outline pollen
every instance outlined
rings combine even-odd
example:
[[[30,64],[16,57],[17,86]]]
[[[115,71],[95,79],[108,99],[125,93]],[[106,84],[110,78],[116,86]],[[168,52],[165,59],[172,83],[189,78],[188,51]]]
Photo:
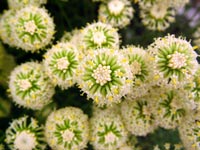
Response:
[[[110,66],[102,66],[101,64],[97,67],[96,71],[95,69],[92,75],[96,80],[96,83],[98,83],[102,86],[108,82],[109,81],[111,81],[111,73],[112,71],[110,70]]]

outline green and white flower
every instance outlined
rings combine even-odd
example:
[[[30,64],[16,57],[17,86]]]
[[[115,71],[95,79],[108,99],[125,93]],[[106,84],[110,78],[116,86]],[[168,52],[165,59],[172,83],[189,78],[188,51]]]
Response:
[[[86,27],[83,29],[81,39],[81,45],[86,54],[88,50],[94,50],[100,48],[119,48],[119,35],[117,31],[118,30],[114,28],[110,25],[99,22],[91,24],[90,24]]]
[[[45,73],[42,65],[36,62],[28,62],[16,67],[11,73],[9,84],[9,89],[11,96],[13,100],[17,105],[32,109],[40,109],[46,105],[51,102],[51,99],[54,94],[54,87],[51,83],[48,76]]]
[[[199,110],[197,113],[191,112],[190,115],[189,114],[183,123],[182,123],[178,129],[180,137],[184,146],[186,150],[199,150],[200,148],[200,121],[199,119],[200,115]]]
[[[47,0],[8,0],[8,5],[10,9],[17,9],[15,10],[28,6],[34,6],[38,7],[43,4],[46,4],[47,2]]]
[[[142,19],[142,22],[148,29],[153,30],[157,30],[162,31],[169,27],[171,23],[175,21],[175,11],[174,9],[170,7],[169,3],[166,1],[157,0],[152,3],[148,5],[141,5],[141,3],[139,3],[140,5],[140,15]]]
[[[47,119],[45,127],[45,134],[47,142],[50,146],[52,149],[61,150],[79,150],[84,149],[87,145],[89,137],[89,126],[87,114],[86,116],[81,109],[73,107],[67,107],[58,110],[50,114],[48,118]]]
[[[110,0],[106,3],[103,3],[100,5],[98,17],[99,21],[104,22],[108,24],[110,24],[114,27],[122,28],[128,25],[133,17],[134,10],[132,6],[131,7],[131,2],[128,0]]]
[[[194,79],[190,82],[192,83],[186,84],[185,89],[188,90],[189,98],[191,101],[191,106],[193,106],[193,108],[199,110],[200,108],[200,64],[198,68],[198,69],[194,76]]]
[[[47,52],[44,56],[45,57],[44,62],[45,69],[48,75],[55,86],[57,85],[61,87],[63,89],[67,89],[67,88],[72,86],[75,83],[74,78],[75,72],[77,68],[79,63],[78,56],[78,52],[76,48],[76,47],[69,43],[59,43],[55,45],[49,50]]]
[[[11,29],[11,26],[14,21],[14,19],[15,11],[13,10],[6,10],[6,12],[5,10],[0,18],[0,37],[3,43],[7,44],[11,46],[15,46],[15,44],[13,36]]]
[[[55,26],[52,19],[44,8],[40,8],[32,6],[27,7],[23,8],[16,13],[14,21],[12,25],[12,32],[15,43],[18,48],[21,48],[27,51],[35,52],[51,43],[51,41],[55,32],[54,30]]]
[[[128,46],[122,50],[123,54],[128,57],[129,63],[133,77],[133,83],[130,94],[127,96],[131,96],[131,98],[141,97],[142,96],[146,94],[151,87],[152,86],[153,70],[152,71],[153,65],[153,60],[151,56],[147,53],[147,51],[142,48],[133,46]]]
[[[190,43],[183,38],[181,37],[177,38],[173,35],[168,35],[168,36],[161,38],[157,38],[154,43],[151,44],[148,49],[150,54],[154,57],[154,68],[153,68],[155,76],[154,77],[155,81],[159,84],[163,84],[165,86],[170,86],[176,88],[181,87],[181,88],[189,82],[193,80],[193,77],[196,72],[198,68],[197,55]]]
[[[139,136],[145,136],[149,133],[153,132],[156,127],[155,116],[155,114],[153,110],[154,108],[153,98],[149,95],[147,95],[147,96],[135,99],[126,99],[122,102],[121,107],[121,112],[123,121],[125,125],[126,129],[134,135]]]
[[[96,104],[100,106],[107,105],[111,105],[114,103],[118,103],[120,102],[122,97],[129,93],[132,83],[132,75],[131,70],[128,64],[128,59],[125,58],[119,51],[111,49],[99,49],[95,51],[90,51],[83,61],[82,63],[77,70],[77,82],[79,86],[84,93],[86,93],[88,98],[92,98]]]
[[[153,92],[155,92],[157,96],[154,97],[155,102],[156,100],[153,111],[155,111],[154,114],[158,114],[156,116],[156,121],[159,126],[164,128],[167,129],[174,129],[180,125],[184,120],[190,109],[188,105],[188,101],[187,92],[184,90],[180,89],[176,90],[172,90],[165,88],[158,88]]]
[[[46,144],[44,136],[44,131],[42,126],[39,126],[38,121],[33,118],[28,118],[28,116],[26,116],[14,120],[6,131],[6,137],[5,141],[11,150],[43,150],[46,148]]]
[[[118,148],[119,148],[125,144],[128,138],[128,133],[126,130],[124,125],[123,125],[121,117],[118,111],[119,110],[114,109],[117,107],[111,107],[113,108],[109,108],[102,110],[98,110],[98,113],[95,113],[93,117],[90,120],[90,142],[93,146],[95,150],[115,150]]]

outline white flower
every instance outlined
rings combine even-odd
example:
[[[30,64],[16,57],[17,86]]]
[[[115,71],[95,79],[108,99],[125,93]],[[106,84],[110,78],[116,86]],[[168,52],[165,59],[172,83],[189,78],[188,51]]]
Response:
[[[11,29],[12,23],[13,25],[14,20],[15,16],[14,18],[16,12],[13,10],[8,10],[4,12],[0,18],[0,38],[2,39],[3,43],[5,43],[11,46],[15,46],[15,44],[13,36]]]
[[[27,6],[17,11],[14,18],[13,24],[11,24],[12,34],[15,44],[18,48],[21,48],[27,51],[35,52],[51,43],[52,38],[53,39],[55,24],[54,26],[53,20],[48,14],[46,9],[33,6]]]
[[[130,68],[128,64],[128,59],[125,58],[122,53],[121,54],[118,50],[106,49],[99,49],[95,51],[90,51],[79,66],[77,70],[77,82],[79,86],[84,93],[86,93],[88,98],[92,98],[96,104],[100,106],[107,105],[111,105],[115,103],[119,103],[121,101],[121,97],[122,97],[129,93],[132,81],[132,74]]]
[[[118,48],[119,46],[119,36],[116,29],[114,28],[110,25],[104,23],[98,22],[96,23],[90,24],[84,28],[80,37],[81,40],[80,47],[82,46],[85,53],[86,54],[88,54],[87,50],[94,50],[100,48]]]
[[[155,83],[156,82],[161,85],[164,86],[172,87],[177,89],[177,88],[181,87],[181,88],[192,81],[196,72],[198,68],[198,63],[196,59],[197,58],[197,54],[193,49],[193,48],[190,43],[183,38],[181,37],[176,38],[174,35],[169,35],[162,38],[157,38],[154,43],[153,43],[148,47],[148,51],[151,56],[153,57],[154,61],[154,69],[153,67]]]
[[[154,107],[153,98],[149,95],[135,99],[126,99],[122,102],[121,106],[121,110],[122,118],[126,128],[130,132],[134,135],[139,136],[145,136],[149,133],[153,132],[156,127],[157,127],[155,123],[155,115],[156,115],[153,111]]]
[[[44,62],[45,70],[49,76],[50,78],[50,79],[55,86],[57,85],[63,89],[67,89],[67,88],[72,86],[75,82],[74,78],[76,70],[79,64],[79,62],[78,58],[79,54],[76,48],[72,44],[68,43],[58,43],[55,45],[49,50],[45,53],[44,58]]]
[[[18,105],[32,109],[40,109],[46,105],[51,102],[51,99],[55,91],[54,92],[54,87],[51,83],[48,77],[45,73],[41,64],[34,62],[28,62],[16,67],[11,73],[9,84],[10,93],[14,102]]]
[[[94,114],[92,118],[90,119],[90,123],[91,127],[90,132],[91,137],[90,138],[90,142],[93,146],[95,150],[113,150],[119,148],[126,143],[128,136],[127,137],[127,132],[122,122],[121,117],[118,110],[115,109],[119,109],[116,105],[115,107],[104,109],[101,110],[101,109],[96,108],[96,110],[94,110]]]
[[[140,15],[142,19],[142,22],[148,29],[153,30],[157,30],[162,31],[169,27],[170,23],[174,22],[175,20],[175,10],[172,8],[170,6],[167,1],[156,0],[151,3],[148,3],[148,5],[144,5],[140,3],[139,2],[140,8]]]
[[[37,120],[36,120],[32,118],[28,118],[28,116],[27,116],[16,119],[11,123],[9,128],[6,131],[6,138],[5,140],[8,145],[10,149],[17,150],[30,150],[37,149],[44,150],[46,146],[45,142],[44,135],[43,127],[40,127],[38,124]]]
[[[128,0],[110,0],[106,3],[103,3],[100,5],[98,17],[99,21],[104,22],[108,24],[110,24],[114,27],[117,27],[122,28],[128,25],[133,17],[134,10],[132,6],[131,7],[131,2]]]
[[[45,134],[47,141],[47,142],[52,149],[61,150],[79,150],[84,149],[87,145],[89,138],[89,127],[87,114],[86,116],[81,109],[73,107],[66,107],[55,111],[50,114],[47,119],[45,127]]]

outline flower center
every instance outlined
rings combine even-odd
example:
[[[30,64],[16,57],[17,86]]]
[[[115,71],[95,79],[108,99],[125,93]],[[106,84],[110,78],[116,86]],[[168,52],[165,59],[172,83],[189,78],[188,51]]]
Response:
[[[122,1],[118,0],[113,0],[108,3],[108,8],[111,13],[115,15],[119,15],[122,11],[124,8],[124,3]]]
[[[142,110],[144,115],[148,115],[146,116],[150,115],[150,110],[147,106],[143,106]]]
[[[37,27],[35,24],[35,23],[32,19],[31,21],[25,22],[24,25],[25,31],[30,33],[32,36],[34,34]]]
[[[70,142],[73,140],[74,136],[75,136],[73,132],[69,130],[66,130],[62,132],[62,138],[65,140],[63,141]]]
[[[57,60],[57,68],[60,70],[64,70],[68,68],[69,64],[68,60],[65,58],[61,58]]]
[[[179,109],[180,108],[180,104],[178,100],[174,99],[173,99],[170,104],[170,106],[174,109]]]
[[[96,80],[96,83],[98,83],[102,86],[108,82],[109,81],[111,81],[111,74],[110,76],[111,73],[110,66],[102,66],[101,64],[97,67],[96,71],[95,69],[92,75]]]
[[[167,13],[167,9],[168,7],[161,5],[155,5],[151,8],[150,13],[151,15],[157,19],[160,19],[164,18]]]
[[[131,64],[131,71],[133,74],[134,75],[141,74],[141,70],[142,72],[141,68],[141,64],[139,62],[135,61]]]
[[[100,31],[96,31],[98,32],[94,32],[93,37],[93,42],[96,44],[100,45],[104,42],[106,41],[106,36],[105,38],[104,32]]]
[[[37,142],[36,144],[36,139],[34,134],[32,133],[27,132],[29,131],[24,131],[20,132],[20,133],[16,135],[16,137],[14,141],[14,145],[15,149],[20,150],[33,150],[36,146]]]
[[[25,91],[32,87],[32,85],[28,79],[24,79],[19,81],[20,90]]]
[[[111,132],[110,132],[106,134],[105,137],[105,143],[114,143],[116,138],[115,134],[114,134]]]
[[[172,54],[170,57],[171,57],[169,61],[169,65],[168,66],[174,69],[179,69],[185,66],[186,66],[186,56],[183,54],[177,52],[177,53]]]

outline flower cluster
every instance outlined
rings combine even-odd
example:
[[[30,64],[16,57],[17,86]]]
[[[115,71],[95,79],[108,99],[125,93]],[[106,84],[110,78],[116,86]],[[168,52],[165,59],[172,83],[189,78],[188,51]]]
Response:
[[[126,142],[128,138],[128,133],[125,128],[120,116],[119,111],[117,111],[116,107],[106,109],[102,110],[98,108],[95,108],[98,110],[94,110],[94,114],[93,116],[90,120],[90,127],[91,125],[90,134],[90,143],[94,146],[95,150],[110,150],[119,148],[123,146]]]
[[[157,84],[164,84],[164,86],[174,87],[175,88],[182,87],[187,84],[190,80],[192,80],[197,70],[199,65],[196,59],[197,58],[197,54],[193,49],[193,48],[190,43],[181,37],[177,38],[173,35],[168,35],[168,36],[161,38],[157,38],[154,43],[153,43],[149,46],[148,50],[150,54],[154,59],[154,71],[155,77]]]
[[[54,26],[53,19],[48,15],[47,10],[43,8],[39,8],[35,6],[31,5],[32,6],[27,6],[22,8],[18,10],[9,10],[4,13],[2,18],[0,20],[0,36],[4,42],[12,46],[23,49],[23,50],[28,51],[35,52],[43,48],[49,44],[53,38],[54,32]]]
[[[89,138],[89,134],[88,117],[79,108],[71,107],[66,107],[55,111],[51,113],[47,119],[45,127],[45,136],[47,140],[47,143],[53,148],[51,149],[68,150],[80,150],[86,147]]]
[[[29,150],[38,149],[43,150],[46,148],[46,144],[44,135],[44,131],[43,127],[38,124],[37,120],[33,119],[35,118],[30,118],[27,116],[13,120],[13,121],[10,125],[10,126],[6,131],[6,140],[5,140],[8,145],[10,149],[21,150]]]
[[[149,133],[153,132],[156,127],[157,127],[155,121],[155,115],[157,115],[153,112],[153,108],[155,104],[153,103],[153,99],[148,95],[149,96],[139,98],[137,99],[126,99],[122,102],[121,107],[121,112],[123,120],[128,131],[137,136],[145,136]]]
[[[45,8],[39,7],[43,4],[47,4],[47,0],[8,0],[9,10],[5,11],[0,18],[0,37],[3,43],[7,46],[23,49],[25,54],[40,56],[39,61],[32,61],[21,63],[21,60],[16,59],[18,66],[14,68],[15,64],[14,57],[9,55],[0,43],[0,89],[7,87],[6,79],[9,75],[8,93],[12,101],[25,112],[31,112],[36,119],[26,116],[13,120],[5,133],[5,139],[2,145],[0,136],[0,149],[8,148],[15,150],[45,150],[47,146],[55,150],[82,150],[87,148],[88,144],[96,150],[136,150],[140,149],[136,142],[131,141],[133,137],[144,137],[152,133],[159,128],[170,130],[178,129],[183,145],[189,150],[200,149],[200,123],[199,119],[200,99],[200,66],[197,60],[198,55],[191,44],[186,38],[169,35],[155,38],[155,40],[145,48],[133,45],[121,45],[125,43],[120,36],[124,28],[130,24],[136,10],[140,10],[135,16],[149,29],[162,31],[168,28],[170,23],[174,22],[177,9],[186,5],[188,0],[139,0],[135,7],[133,1],[129,0],[92,0],[99,6],[97,22],[89,23],[80,29],[74,29],[70,32],[66,31],[60,39],[54,38],[55,28],[53,20]],[[3,100],[5,96],[0,96],[0,118],[7,117],[12,111],[11,102]],[[65,94],[73,88],[80,91],[79,96],[86,101],[80,102],[76,99],[76,95],[66,96],[66,103],[58,100],[61,92]],[[171,145],[167,143],[161,146],[167,150],[172,149],[181,150],[181,145]],[[200,33],[198,28],[194,36],[194,44],[199,45]],[[40,50],[47,50],[43,53],[31,54]],[[39,125],[38,121],[45,124],[45,128]],[[68,103],[68,98],[72,99],[74,103]],[[159,144],[153,150],[160,150]],[[88,111],[92,107],[92,114]],[[59,5],[59,9],[65,8]],[[86,100],[92,100],[93,104]]]
[[[88,97],[88,98],[92,98],[96,104],[100,106],[107,105],[112,105],[113,103],[117,103],[121,101],[121,97],[125,96],[129,91],[131,86],[132,80],[132,74],[130,68],[128,64],[128,60],[117,50],[109,49],[99,49],[95,51],[90,51],[89,55],[86,56],[82,63],[77,70],[77,80],[78,84],[82,91],[86,93]]]
[[[102,3],[100,6],[99,11],[99,17],[98,15],[99,21],[101,21],[110,24],[115,27],[116,27],[122,28],[128,25],[133,17],[133,13],[134,11],[132,5],[131,7],[131,2],[128,0],[110,0],[106,3]]]
[[[191,150],[198,150],[200,147],[200,124],[199,115],[199,111],[195,113],[192,113],[188,116],[187,117],[184,123],[178,128],[181,140],[182,140],[183,144],[184,145],[186,149]]]
[[[119,48],[119,35],[117,31],[118,30],[112,27],[112,26],[101,22],[97,22],[97,23],[90,24],[86,27],[83,30],[80,39],[81,39],[81,43],[80,43],[83,48],[84,51],[87,51],[85,52],[86,54],[88,50],[93,50],[101,48]]]
[[[44,65],[47,73],[50,78],[50,79],[55,85],[59,85],[61,88],[66,89],[71,86],[75,83],[74,78],[75,73],[76,69],[77,68],[79,63],[78,60],[78,52],[76,48],[76,47],[69,43],[59,43],[55,45],[43,56],[45,57],[44,61]]]
[[[148,29],[153,30],[157,30],[162,31],[169,27],[171,23],[175,21],[175,10],[172,8],[170,6],[167,0],[161,1],[163,0],[155,0],[151,2],[153,3],[148,3],[144,5],[142,4],[144,3],[139,3],[140,5],[140,15],[142,19],[142,22]]]
[[[51,83],[48,76],[45,73],[42,64],[35,62],[27,62],[18,66],[11,72],[9,84],[9,89],[11,96],[13,100],[17,105],[33,109],[40,109],[46,105],[51,102],[51,99],[55,91],[54,92],[54,87]]]

